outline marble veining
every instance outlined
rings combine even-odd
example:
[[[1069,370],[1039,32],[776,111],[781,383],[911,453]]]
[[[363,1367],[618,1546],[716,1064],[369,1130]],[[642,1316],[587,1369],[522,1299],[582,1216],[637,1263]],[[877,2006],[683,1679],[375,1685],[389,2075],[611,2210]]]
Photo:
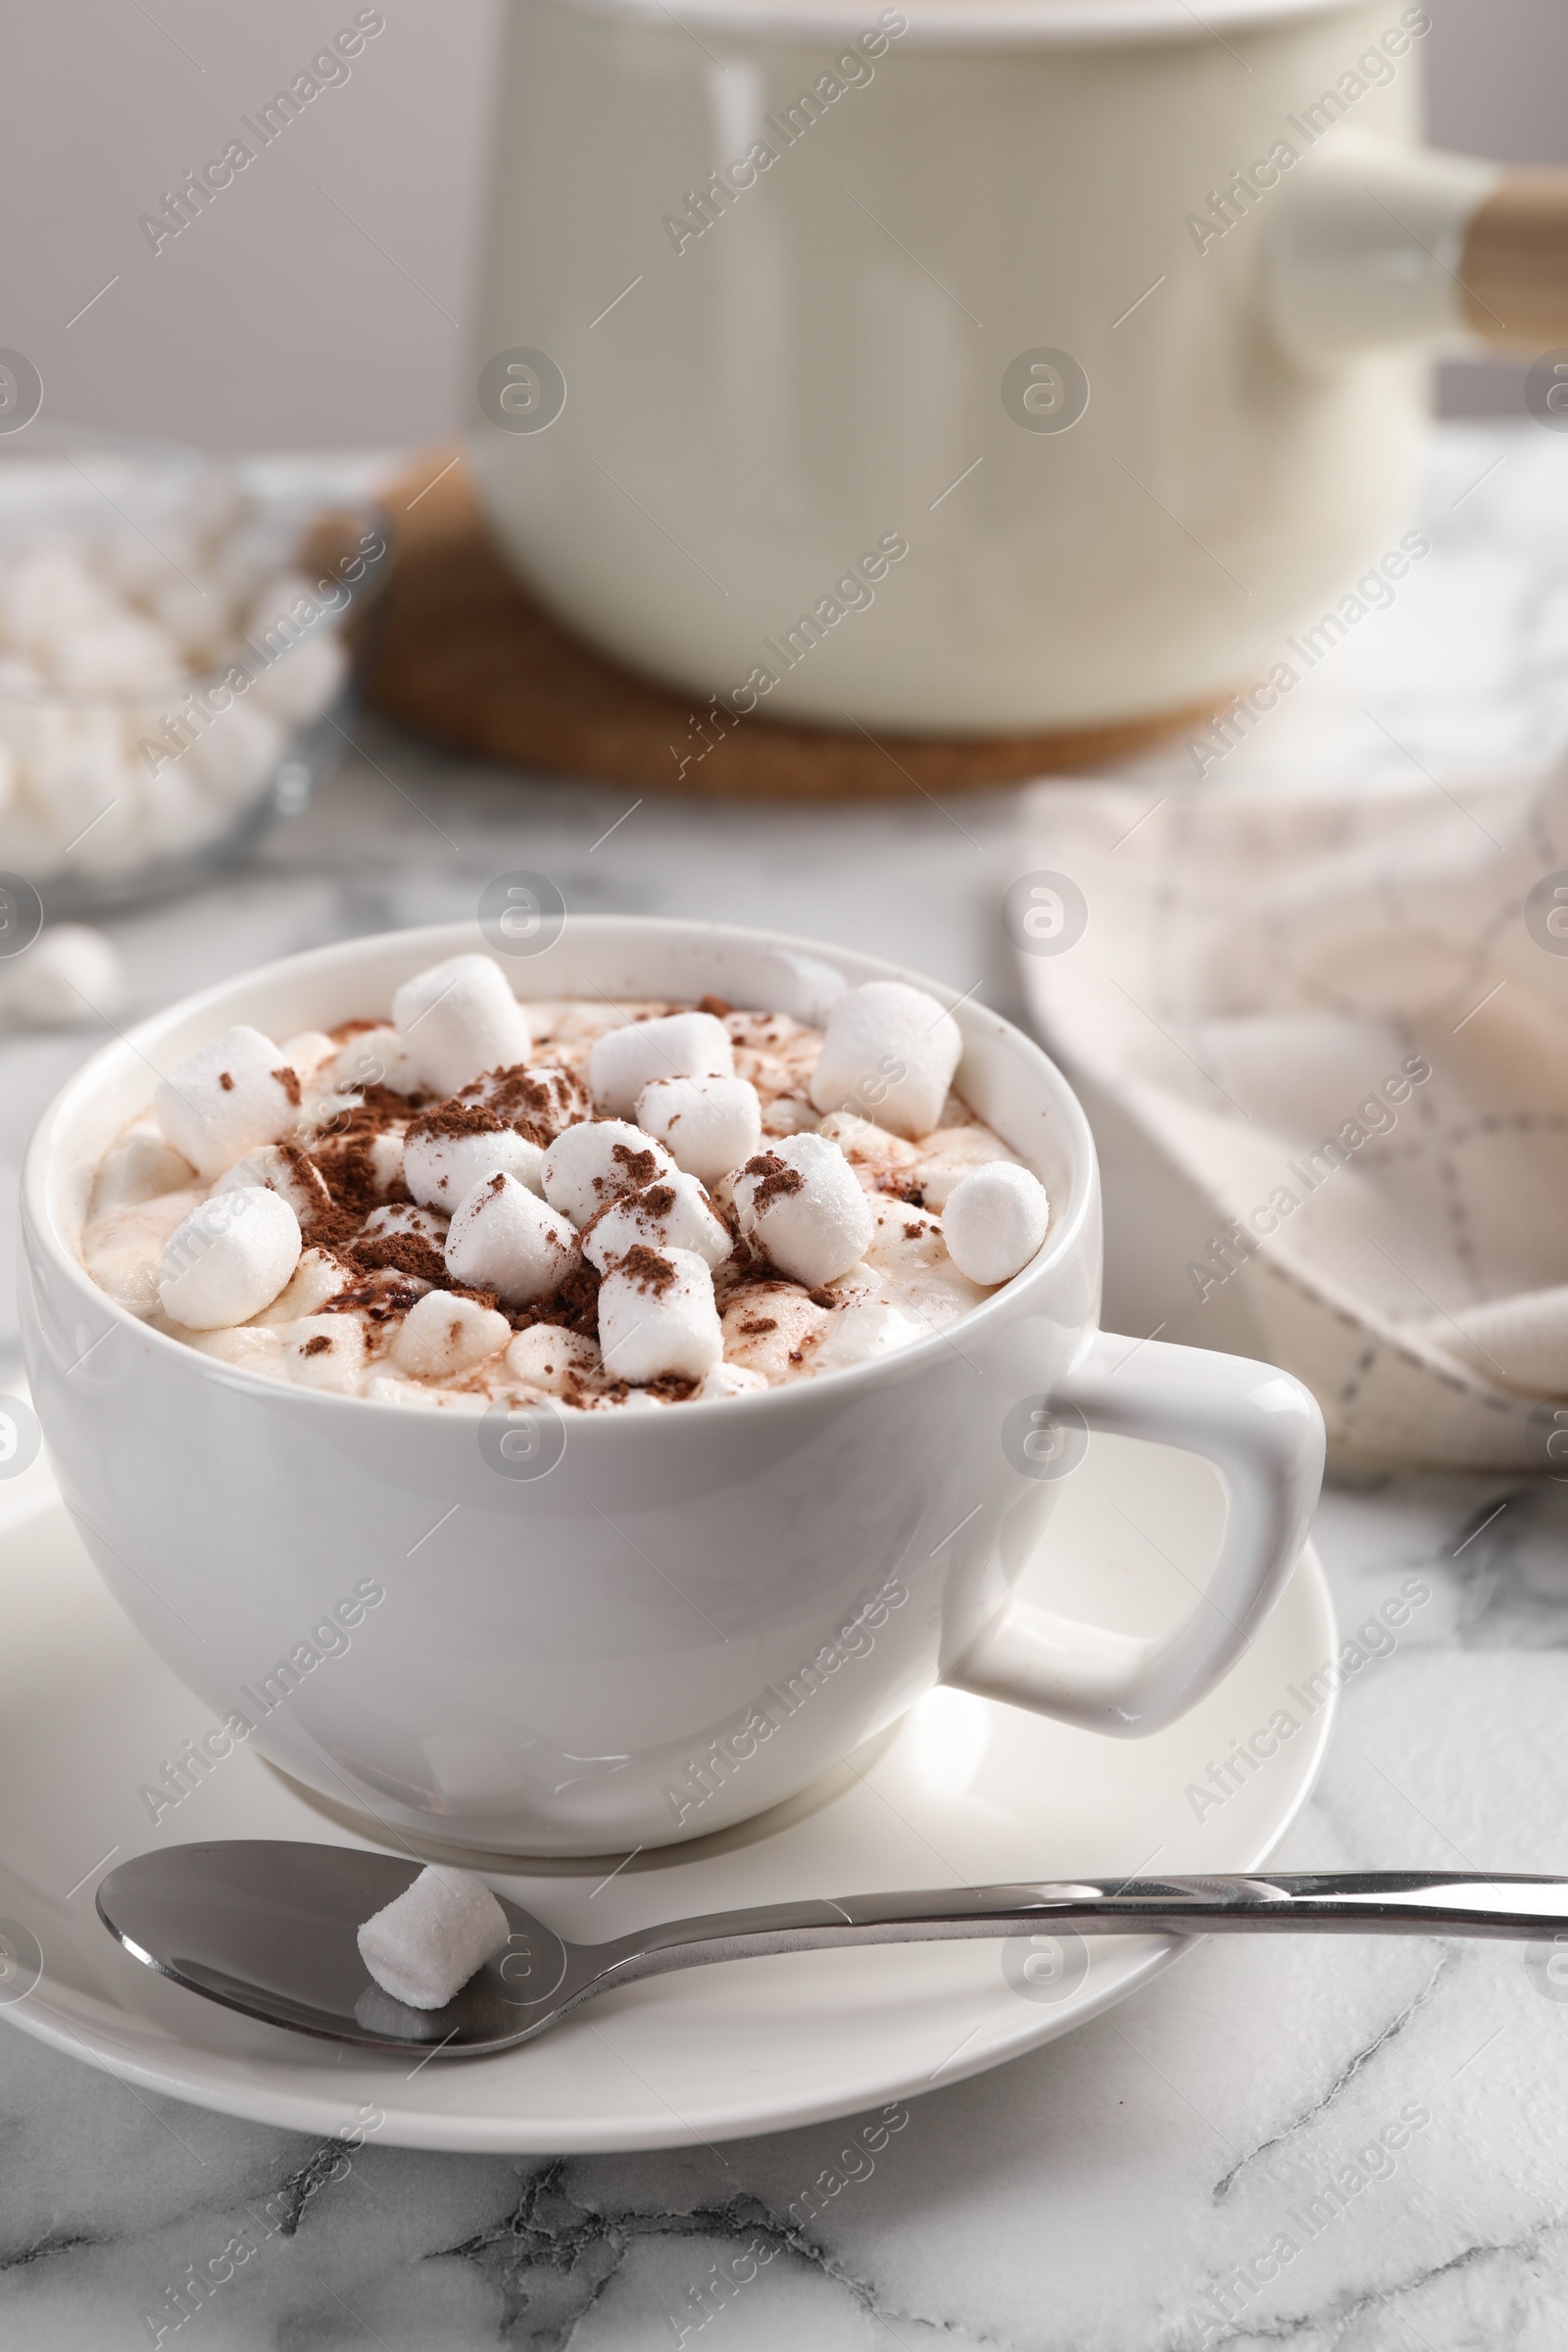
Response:
[[[716,2147],[571,2160],[451,2157],[286,2133],[181,2106],[0,2029],[0,2340],[39,2352],[155,2343],[293,2352],[358,2347],[789,2352],[1161,2352],[1291,2345],[1300,2352],[1559,2352],[1568,2301],[1568,1998],[1519,1947],[1425,1940],[1213,1938],[1110,2016],[1004,2068],[873,2116]],[[1013,871],[1011,796],[831,812],[646,801],[602,839],[637,796],[476,770],[370,724],[317,807],[213,891],[117,923],[139,1012],[259,959],[368,929],[466,913],[490,873],[523,865],[552,872],[575,907],[730,913],[884,952],[1017,1008],[996,909]],[[1455,1477],[1377,1481],[1326,1493],[1316,1528],[1347,1637],[1414,1574],[1431,1592],[1389,1647],[1348,1671],[1325,1778],[1279,1857],[1283,1866],[1568,1867],[1568,1483]],[[1567,466],[1554,436],[1525,428],[1449,428],[1435,436],[1423,515],[1433,558],[1210,781],[1226,792],[1362,777],[1370,790],[1412,781],[1411,757],[1445,782],[1517,771],[1559,751],[1568,727]],[[32,1118],[99,1034],[0,1036],[8,1225],[16,1162]],[[1186,789],[1193,762],[1180,744],[1138,763],[1152,792]],[[180,2282],[229,2245],[232,2276],[198,2304]],[[15,1344],[10,1288],[0,1299],[0,1351]],[[14,1235],[0,1236],[0,1279],[10,1286]]]

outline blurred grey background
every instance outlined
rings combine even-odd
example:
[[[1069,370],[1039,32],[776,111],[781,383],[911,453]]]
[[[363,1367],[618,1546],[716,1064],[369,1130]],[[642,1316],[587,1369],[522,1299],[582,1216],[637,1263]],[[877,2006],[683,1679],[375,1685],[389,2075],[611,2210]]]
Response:
[[[345,82],[323,91],[181,237],[153,254],[138,223],[188,168],[220,152],[247,115],[302,71],[326,37],[355,20],[357,1],[272,0],[265,11],[213,0],[54,0],[7,10],[4,87],[0,91],[0,206],[8,222],[0,345],[21,348],[40,369],[54,416],[190,439],[214,448],[382,447],[436,438],[455,425],[500,0],[378,0],[386,28],[367,43]],[[1440,143],[1516,163],[1568,163],[1568,4],[1563,0],[1429,0],[1435,25],[1427,45],[1431,134]],[[1441,405],[1450,414],[1518,412],[1522,368],[1491,362],[1445,367]]]

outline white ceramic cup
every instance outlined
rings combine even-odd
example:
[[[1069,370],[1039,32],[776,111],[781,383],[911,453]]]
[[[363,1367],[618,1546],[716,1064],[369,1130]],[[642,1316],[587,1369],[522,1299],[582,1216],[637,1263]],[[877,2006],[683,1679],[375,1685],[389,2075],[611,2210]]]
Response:
[[[1399,0],[511,0],[498,74],[495,149],[471,356],[473,459],[491,521],[516,569],[558,615],[616,658],[687,692],[710,734],[763,716],[964,735],[1072,729],[1171,711],[1266,679],[1289,633],[1313,624],[1382,557],[1399,561],[1433,350],[1492,335],[1535,350],[1568,342],[1567,179],[1515,205],[1494,167],[1419,150],[1420,80],[1428,13]],[[709,738],[675,728],[670,778]]]
[[[291,1389],[226,1366],[141,1324],[91,1283],[76,1250],[96,1160],[123,1121],[147,1107],[154,1077],[240,1019],[275,1037],[387,1010],[396,986],[439,958],[485,944],[473,925],[456,925],[345,942],[266,967],[174,1006],[94,1056],[58,1098],[33,1138],[24,1174],[25,1347],[34,1395],[64,1496],[107,1584],[154,1647],[210,1707],[217,1745],[243,1738],[309,1788],[425,1840],[532,1855],[621,1851],[713,1832],[791,1795],[889,1724],[940,1680],[1115,1735],[1150,1733],[1196,1702],[1249,1643],[1295,1562],[1319,1487],[1324,1444],[1317,1404],[1292,1377],[1258,1362],[1100,1335],[1101,1221],[1096,1156],[1084,1114],[1054,1063],[1019,1031],[972,1002],[960,1004],[963,1097],[1045,1179],[1054,1207],[1047,1243],[1032,1267],[967,1317],[886,1358],[750,1396],[659,1409],[484,1419]],[[1127,1433],[1198,1451],[1216,1465],[1230,1502],[1210,1590],[1162,1640],[1133,1638],[1009,1603],[1009,1593],[1093,1429]],[[845,984],[903,975],[873,959],[741,929],[638,919],[572,918],[553,945],[509,966],[518,995],[695,999],[706,993],[817,1021]]]

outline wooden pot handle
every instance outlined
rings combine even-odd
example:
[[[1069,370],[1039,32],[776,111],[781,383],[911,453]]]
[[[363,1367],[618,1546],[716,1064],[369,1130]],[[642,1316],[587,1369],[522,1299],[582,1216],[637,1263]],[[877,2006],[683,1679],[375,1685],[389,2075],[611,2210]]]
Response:
[[[1474,334],[1492,344],[1538,353],[1568,342],[1568,172],[1533,171],[1507,174],[1482,203],[1468,226],[1457,274],[1462,284],[1465,321]]]

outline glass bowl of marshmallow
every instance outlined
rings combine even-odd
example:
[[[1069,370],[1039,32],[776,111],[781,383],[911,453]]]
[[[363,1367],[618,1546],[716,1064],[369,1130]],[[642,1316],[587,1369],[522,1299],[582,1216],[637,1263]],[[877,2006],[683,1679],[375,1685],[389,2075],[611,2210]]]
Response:
[[[379,513],[368,501],[324,501],[306,469],[280,462],[225,462],[157,443],[38,425],[0,442],[0,870],[30,883],[53,918],[112,909],[187,886],[235,857],[277,818],[298,813],[343,750],[352,665],[343,624],[367,600],[384,565],[388,543]]]

